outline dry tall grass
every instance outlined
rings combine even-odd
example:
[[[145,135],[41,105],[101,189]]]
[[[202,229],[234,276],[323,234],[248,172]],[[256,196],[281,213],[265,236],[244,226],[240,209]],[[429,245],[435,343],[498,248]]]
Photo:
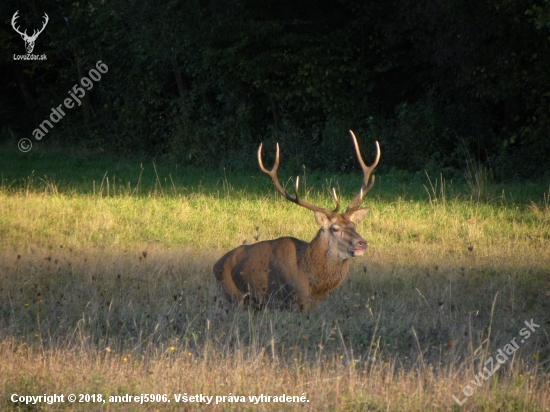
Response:
[[[550,210],[544,201],[527,205],[491,205],[441,196],[424,203],[397,197],[394,201],[367,200],[373,211],[358,230],[370,243],[367,255],[355,261],[348,280],[311,313],[297,313],[269,308],[260,312],[236,309],[223,299],[210,271],[213,263],[224,251],[242,242],[289,234],[309,240],[316,231],[313,216],[274,197],[218,196],[196,192],[183,196],[109,197],[0,191],[0,410],[326,410],[485,410],[550,411],[550,341],[547,329],[550,322]],[[114,395],[166,394],[172,402],[86,404],[24,405],[10,402],[11,395],[63,394],[101,394],[105,400]],[[478,378],[485,362],[518,335],[530,319],[540,326],[488,380]],[[174,394],[245,397],[246,402],[224,402],[216,404],[176,403]],[[308,403],[250,403],[248,396],[307,396]],[[466,398],[462,390],[469,384],[474,394]],[[451,396],[466,400],[460,408]]]

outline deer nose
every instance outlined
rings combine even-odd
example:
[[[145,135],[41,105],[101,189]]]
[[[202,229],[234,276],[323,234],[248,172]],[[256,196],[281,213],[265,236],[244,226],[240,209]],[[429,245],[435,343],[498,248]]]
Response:
[[[357,242],[356,243],[356,247],[362,249],[366,249],[367,245],[367,242],[365,240],[361,240]]]

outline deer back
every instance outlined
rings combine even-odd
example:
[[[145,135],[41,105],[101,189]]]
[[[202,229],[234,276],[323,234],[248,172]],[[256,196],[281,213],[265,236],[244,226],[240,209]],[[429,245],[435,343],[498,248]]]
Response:
[[[356,232],[356,225],[362,221],[370,208],[359,208],[363,196],[374,186],[374,177],[371,173],[378,163],[380,156],[380,148],[376,141],[377,153],[376,159],[372,166],[367,166],[362,159],[355,135],[350,130],[360,165],[363,170],[363,180],[360,190],[352,200],[344,213],[338,213],[340,204],[333,188],[332,193],[337,208],[331,210],[317,206],[300,199],[298,195],[299,179],[296,179],[295,196],[291,196],[280,184],[277,175],[280,154],[278,145],[273,170],[267,170],[262,164],[262,144],[258,150],[258,160],[261,171],[269,176],[278,192],[288,200],[314,212],[315,219],[320,228],[316,236],[310,243],[291,237],[286,237],[240,246],[227,253],[215,263],[213,270],[215,276],[229,297],[242,304],[246,296],[267,303],[275,302],[288,303],[295,300],[301,309],[308,308],[320,301],[328,291],[338,286],[345,278],[349,270],[349,259],[363,255],[368,243]]]
[[[214,264],[214,275],[231,298],[241,303],[246,296],[251,297],[261,302],[277,301],[282,302],[289,302],[293,293],[307,286],[307,279],[300,275],[299,260],[303,255],[309,244],[301,240],[291,237],[283,237],[278,239],[262,241],[251,245],[242,245],[227,253]]]

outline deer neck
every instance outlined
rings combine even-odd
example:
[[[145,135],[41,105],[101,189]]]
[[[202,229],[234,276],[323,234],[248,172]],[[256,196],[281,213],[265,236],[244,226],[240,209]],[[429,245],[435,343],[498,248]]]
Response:
[[[337,286],[345,277],[349,270],[349,259],[343,260],[338,257],[338,252],[336,248],[330,246],[327,232],[322,228],[303,251],[299,264],[300,270],[308,274],[310,285],[314,288],[325,289],[329,290]]]

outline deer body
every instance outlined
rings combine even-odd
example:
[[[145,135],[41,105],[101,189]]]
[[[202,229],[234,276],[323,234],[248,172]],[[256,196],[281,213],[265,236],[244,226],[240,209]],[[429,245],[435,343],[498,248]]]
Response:
[[[234,300],[241,303],[246,296],[250,296],[264,302],[288,302],[294,290],[303,304],[309,300],[309,285],[307,272],[300,268],[299,262],[308,247],[308,243],[292,237],[284,237],[279,239],[263,241],[252,245],[242,245],[223,256],[214,266],[214,274],[230,297]]]
[[[370,168],[364,167],[365,176],[363,186],[344,214],[336,212],[340,206],[333,189],[333,195],[338,207],[332,211],[312,205],[298,198],[298,180],[296,186],[296,197],[290,196],[280,185],[276,176],[279,160],[279,148],[273,170],[267,171],[261,162],[261,145],[258,155],[261,170],[270,176],[277,190],[287,199],[315,212],[315,219],[320,228],[316,236],[310,243],[291,237],[286,237],[240,246],[227,253],[215,263],[213,270],[215,276],[229,297],[242,305],[245,298],[249,297],[263,304],[288,304],[294,301],[301,310],[311,308],[323,299],[328,292],[341,284],[348,274],[350,259],[364,254],[367,243],[356,231],[356,225],[363,220],[370,208],[358,208],[362,196],[372,187],[374,180],[367,186],[368,180],[379,159]],[[352,133],[357,151],[358,146]],[[358,151],[360,162],[364,165]]]

